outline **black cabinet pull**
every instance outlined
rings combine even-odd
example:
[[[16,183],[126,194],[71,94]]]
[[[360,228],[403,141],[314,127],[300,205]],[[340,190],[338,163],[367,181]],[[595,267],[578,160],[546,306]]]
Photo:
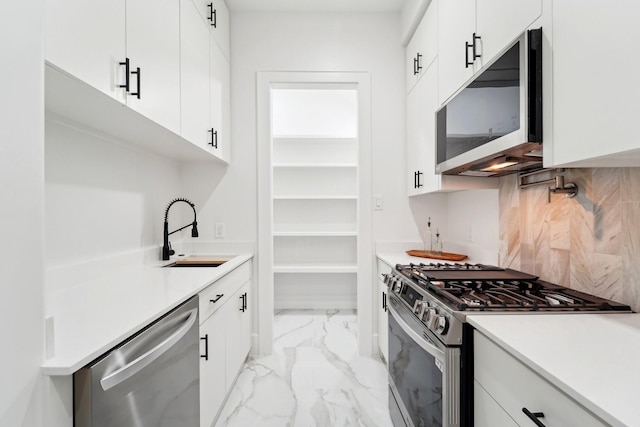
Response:
[[[217,149],[218,148],[217,139],[217,131],[212,128],[207,132],[211,133],[211,141],[207,144],[209,145],[213,146],[212,147]]]
[[[225,294],[217,294],[215,299],[210,299],[211,304],[212,303],[215,303],[221,299],[224,295]]]
[[[240,296],[240,298],[242,302],[241,306],[240,311],[245,312],[247,308],[247,293],[245,292],[244,294]]]
[[[124,85],[120,85],[117,87],[124,88],[127,93],[130,91],[130,60],[129,58],[125,58],[125,62],[120,62],[119,65],[124,65],[125,67],[125,83]]]
[[[420,70],[422,70],[421,62],[420,60],[422,56],[421,54],[417,53],[417,55],[415,61],[416,66],[415,67],[414,74],[419,74]]]
[[[414,189],[417,188],[417,172],[414,171]]]
[[[473,61],[470,62],[469,59],[469,48],[473,46],[467,42],[465,42],[465,68],[469,68],[470,65],[473,65]]]
[[[416,182],[416,188],[419,188],[423,186],[423,184],[421,182],[420,178],[423,173],[419,171],[417,171],[416,174],[417,179]]]
[[[203,358],[208,361],[208,334],[204,334],[206,335],[204,337],[200,337],[200,340],[203,340],[205,343],[205,353],[204,355],[200,355],[201,358]]]
[[[479,54],[477,54],[476,47],[476,42],[477,40],[481,40],[481,37],[476,35],[475,31],[472,35],[472,44],[473,60],[476,61],[474,60],[481,57],[481,55]]]
[[[217,28],[217,10],[213,8],[213,3],[210,3],[207,5],[209,9],[209,15],[208,20],[212,21],[211,25],[215,28]]]
[[[387,298],[386,292],[382,292],[382,300],[383,298],[382,307],[385,312],[389,311],[388,310],[387,303]]]
[[[535,412],[533,413],[529,411],[526,407],[523,407],[522,410],[525,415],[534,422],[536,426],[541,427],[547,427],[537,418],[544,418],[544,413],[542,412]]]
[[[132,92],[131,95],[136,96],[139,100],[141,97],[141,71],[140,67],[137,67],[136,71],[132,71],[131,74],[136,74],[137,86],[137,92]]]
[[[417,63],[417,58],[413,58],[413,74],[416,75],[418,74]]]

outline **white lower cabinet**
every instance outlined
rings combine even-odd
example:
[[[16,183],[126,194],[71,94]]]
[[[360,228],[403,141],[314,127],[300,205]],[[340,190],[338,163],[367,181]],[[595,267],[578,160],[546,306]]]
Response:
[[[200,427],[208,427],[212,426],[249,353],[251,345],[251,316],[250,295],[252,263],[247,262],[200,293],[200,327],[201,349],[200,372]]]
[[[226,363],[226,392],[228,393],[249,352],[251,343],[250,338],[251,317],[249,307],[249,296],[250,282],[248,282],[232,296],[230,302],[223,307],[225,311],[226,335],[225,339]]]
[[[223,310],[219,310],[200,325],[201,341],[200,384],[200,427],[207,427],[211,426],[225,399],[227,391],[225,378],[226,378],[225,317]]]
[[[388,361],[388,333],[387,294],[388,287],[383,280],[385,274],[390,274],[392,269],[389,265],[379,259],[377,260],[377,271],[378,307],[377,311],[378,315],[377,323],[378,327],[378,345],[380,354],[386,363]]]
[[[588,410],[485,336],[476,331],[474,335],[474,368],[475,388],[474,392],[475,404],[474,419],[476,427],[488,427],[516,425],[525,426],[536,426],[535,422],[525,414],[524,409],[534,413],[540,413],[539,421],[548,427],[579,426],[583,427],[608,425]]]

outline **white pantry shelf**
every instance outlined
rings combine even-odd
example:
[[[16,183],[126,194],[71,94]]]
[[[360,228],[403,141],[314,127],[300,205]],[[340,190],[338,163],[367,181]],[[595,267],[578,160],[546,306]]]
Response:
[[[274,162],[273,167],[276,168],[357,168],[357,164],[353,163],[281,163],[275,164]]]
[[[273,234],[274,237],[357,237],[357,231],[274,231]]]
[[[306,265],[273,265],[273,273],[357,273],[358,269],[357,265],[351,264],[310,264]]]
[[[307,200],[357,200],[358,197],[355,195],[274,195],[272,200],[298,200],[302,201]]]

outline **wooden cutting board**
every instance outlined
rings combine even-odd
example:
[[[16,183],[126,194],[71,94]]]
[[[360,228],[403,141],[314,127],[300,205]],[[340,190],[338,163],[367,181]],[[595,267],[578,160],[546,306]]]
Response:
[[[467,255],[445,252],[438,254],[434,251],[416,250],[409,250],[405,252],[411,256],[436,259],[451,261],[461,261],[467,258]]]

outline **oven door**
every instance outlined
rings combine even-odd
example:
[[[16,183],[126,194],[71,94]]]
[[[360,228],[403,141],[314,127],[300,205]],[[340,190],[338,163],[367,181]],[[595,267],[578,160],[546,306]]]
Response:
[[[456,347],[447,347],[432,336],[431,332],[415,316],[395,295],[391,294],[389,298],[389,381],[391,393],[389,398],[390,410],[395,427],[407,426],[412,427],[460,427],[460,349]]]

